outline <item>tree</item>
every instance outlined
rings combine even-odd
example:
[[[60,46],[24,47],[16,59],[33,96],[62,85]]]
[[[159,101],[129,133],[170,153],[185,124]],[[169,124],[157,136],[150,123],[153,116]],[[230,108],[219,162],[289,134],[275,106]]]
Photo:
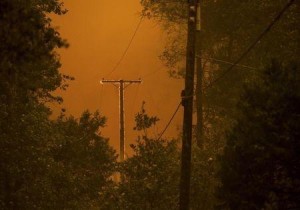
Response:
[[[155,126],[156,124],[159,120],[159,118],[155,116],[149,117],[147,113],[146,112],[145,107],[145,103],[143,100],[142,106],[140,112],[139,112],[135,115],[135,119],[136,125],[133,129],[137,131],[142,131],[144,132],[143,136],[146,137],[148,136],[147,131],[150,127]]]
[[[51,24],[50,14],[63,15],[66,11],[59,0],[2,0],[0,4],[0,128],[0,209],[99,209],[100,193],[104,188],[111,184],[110,177],[115,169],[116,156],[114,151],[108,144],[108,140],[101,136],[99,129],[105,125],[106,119],[97,113],[84,112],[79,120],[62,115],[55,121],[49,119],[51,110],[46,106],[46,102],[62,103],[62,98],[52,94],[57,88],[66,89],[66,81],[74,78],[59,73],[60,63],[56,49],[69,46]]]
[[[220,176],[222,184],[218,194],[222,202],[221,209],[298,209],[300,206],[299,200],[300,184],[299,174],[300,176],[300,140],[299,126],[300,124],[300,82],[299,65],[293,64],[294,65],[283,66],[274,61],[257,82],[249,84],[244,88],[244,92],[239,102],[238,109],[238,113],[235,125],[232,130],[228,133],[227,142],[224,153],[220,159],[221,165]]]
[[[17,100],[21,100],[25,104],[29,98],[42,101],[55,100],[61,101],[61,98],[52,96],[50,92],[61,86],[63,89],[62,81],[71,77],[61,75],[58,70],[61,65],[58,56],[54,50],[58,48],[67,47],[67,43],[61,38],[59,34],[51,25],[51,20],[48,16],[49,13],[54,13],[58,15],[62,15],[67,11],[62,8],[62,3],[56,0],[37,1],[33,0],[26,1],[10,0],[3,0],[0,4],[0,22],[1,26],[0,33],[1,42],[0,47],[0,74],[1,78],[0,83],[1,102],[11,105]]]
[[[179,194],[179,153],[176,140],[168,140],[162,139],[158,140],[148,136],[147,130],[151,128],[158,120],[157,117],[149,116],[144,108],[145,103],[144,101],[141,110],[141,111],[137,113],[135,118],[136,122],[135,130],[143,132],[142,136],[138,136],[135,144],[130,145],[134,154],[119,165],[119,169],[121,176],[121,180],[105,193],[105,197],[103,209],[177,209],[178,198]]]
[[[51,25],[51,20],[48,16],[49,12],[60,15],[66,12],[58,0],[30,0],[26,1],[12,0],[2,0],[0,4],[0,114],[0,183],[1,187],[0,196],[0,209],[53,209],[49,202],[52,198],[53,192],[48,183],[48,173],[55,169],[55,164],[49,153],[49,147],[54,141],[52,126],[49,120],[50,110],[44,105],[44,101],[61,101],[61,97],[52,96],[50,92],[59,87],[64,88],[62,81],[71,77],[61,75],[58,71],[61,64],[54,49],[68,46],[66,42],[61,38],[59,34]]]
[[[48,119],[49,112],[45,107],[34,103],[29,103],[22,106],[15,104],[11,110],[17,117],[9,117],[6,104],[1,104],[0,117],[0,155],[1,159],[0,166],[0,183],[1,187],[0,196],[0,209],[47,209],[48,201],[46,201],[52,197],[51,190],[47,183],[47,175],[55,165],[53,159],[48,154],[48,146],[52,144],[53,137],[51,133],[52,130],[50,121]]]
[[[179,155],[176,141],[156,140],[145,137],[142,139],[138,139],[136,145],[131,145],[134,151],[134,155],[126,160],[121,167],[121,173],[124,177],[119,186],[120,202],[121,209],[177,209],[178,197],[179,169]]]
[[[100,135],[100,128],[104,126],[106,121],[105,117],[100,116],[98,112],[92,114],[86,110],[78,120],[71,116],[67,118],[62,114],[54,124],[56,136],[56,142],[51,148],[51,153],[55,161],[60,168],[52,173],[51,181],[56,195],[58,196],[59,204],[56,209],[63,209],[67,208],[74,209],[88,209],[95,208],[100,206],[100,194],[102,190],[112,183],[110,178],[115,170],[117,157],[114,150],[108,145],[108,139],[104,138]]]
[[[100,194],[105,188],[111,184],[110,177],[115,170],[116,157],[115,152],[108,144],[108,140],[100,136],[100,132],[99,127],[103,127],[105,122],[105,117],[100,117],[98,113],[92,114],[88,112],[84,112],[79,120],[72,117],[67,118],[62,116],[56,121],[53,122],[48,119],[49,113],[43,105],[31,107],[25,104],[26,113],[22,113],[20,118],[8,123],[2,120],[0,121],[1,157],[0,172],[1,182],[0,205],[1,209],[78,209],[96,208],[100,206]],[[3,112],[0,113],[1,120],[3,116]]]
[[[214,209],[214,207],[217,201],[215,197],[216,190],[220,183],[219,179],[215,174],[217,170],[218,166],[218,162],[215,155],[220,153],[215,149],[220,148],[212,143],[210,143],[208,148],[204,149],[194,146],[192,152],[192,164],[191,187],[191,192],[190,203],[191,209],[201,209],[210,210]]]

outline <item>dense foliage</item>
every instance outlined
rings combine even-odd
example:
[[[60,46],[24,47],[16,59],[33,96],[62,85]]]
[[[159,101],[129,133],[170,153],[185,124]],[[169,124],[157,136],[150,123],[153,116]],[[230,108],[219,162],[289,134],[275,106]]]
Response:
[[[66,11],[58,0],[1,0],[0,6],[0,118],[0,209],[86,209],[99,207],[99,193],[103,187],[110,183],[110,179],[116,158],[113,150],[108,144],[107,140],[100,136],[99,129],[104,126],[105,118],[96,113],[84,112],[80,119],[61,116],[55,121],[49,119],[51,111],[44,103],[49,102],[61,102],[62,98],[52,95],[53,91],[58,88],[66,89],[66,80],[73,78],[59,73],[60,63],[55,50],[62,47],[67,47],[67,43],[61,38],[59,34],[51,25],[50,12],[62,16]]]
[[[132,157],[128,158],[125,162],[120,164],[121,181],[118,187],[120,206],[121,209],[177,209],[178,197],[179,169],[179,153],[176,140],[172,140],[168,141],[163,139],[157,139],[148,136],[147,130],[151,129],[156,124],[159,119],[155,116],[149,116],[145,109],[145,102],[143,102],[140,112],[137,113],[135,119],[136,123],[135,130],[143,132],[142,136],[139,136],[135,144],[130,145],[134,153]]]
[[[92,114],[87,111],[86,110],[78,120],[73,117],[68,117],[60,116],[53,124],[56,141],[51,147],[51,156],[57,164],[58,166],[52,177],[55,190],[55,194],[59,196],[59,205],[58,209],[70,208],[71,209],[95,209],[100,207],[100,194],[103,188],[111,184],[111,176],[115,170],[116,162],[116,158],[115,151],[108,145],[108,140],[100,136],[99,129],[105,125],[105,118],[100,116],[97,112]]]
[[[145,137],[142,139],[137,140],[136,145],[131,145],[134,151],[134,155],[122,164],[121,173],[123,177],[119,186],[121,209],[177,209],[178,197],[179,169],[179,155],[177,145],[175,141],[170,141],[150,139]]]
[[[67,47],[67,42],[60,38],[59,34],[51,25],[51,19],[46,15],[49,13],[61,14],[65,13],[58,1],[51,0],[45,1],[33,1],[3,0],[0,4],[0,32],[1,42],[0,46],[1,90],[1,101],[7,104],[11,104],[16,100],[28,100],[28,97],[42,100],[59,99],[54,97],[49,93],[62,85],[63,76],[58,71],[60,64],[58,57],[54,50],[63,47]]]
[[[299,66],[293,65],[284,67],[274,62],[263,75],[262,79],[250,84],[245,88],[244,93],[239,103],[237,121],[233,129],[229,133],[227,139],[228,139],[224,154],[221,158],[221,169],[220,174],[222,185],[219,191],[219,196],[223,202],[223,209],[266,209],[300,209],[299,197],[300,189],[300,126],[300,79]]]

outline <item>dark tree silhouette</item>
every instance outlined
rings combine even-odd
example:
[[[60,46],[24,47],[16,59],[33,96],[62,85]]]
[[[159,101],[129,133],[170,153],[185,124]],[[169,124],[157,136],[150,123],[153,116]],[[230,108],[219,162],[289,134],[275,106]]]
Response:
[[[225,209],[261,209],[300,209],[300,204],[299,200],[300,186],[300,122],[300,76],[299,65],[291,65],[284,67],[274,61],[271,66],[266,70],[261,79],[254,83],[247,85],[238,106],[238,112],[237,121],[234,127],[228,134],[224,155],[220,157],[221,163],[221,169],[220,174],[222,185],[219,191],[219,197],[224,203]]]

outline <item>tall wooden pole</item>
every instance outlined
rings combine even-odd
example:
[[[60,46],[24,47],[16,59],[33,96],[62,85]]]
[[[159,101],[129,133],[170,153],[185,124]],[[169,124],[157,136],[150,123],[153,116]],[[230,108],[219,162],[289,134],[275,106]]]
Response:
[[[120,162],[123,162],[125,158],[125,123],[124,104],[124,91],[126,87],[131,84],[136,83],[140,83],[143,81],[139,80],[106,80],[104,79],[100,81],[102,84],[105,83],[111,83],[115,85],[117,84],[119,87],[119,106],[120,124]],[[125,86],[126,84],[127,86]]]
[[[125,151],[125,124],[124,117],[125,119],[124,112],[124,81],[122,80],[120,80],[119,91],[119,105],[120,123],[120,162],[123,162],[125,158],[124,159]]]
[[[204,144],[203,125],[203,89],[202,85],[203,81],[203,69],[201,57],[202,57],[202,41],[201,20],[201,8],[200,1],[202,0],[197,0],[197,5],[196,26],[196,51],[197,57],[196,55],[197,60],[196,65],[196,73],[197,77],[196,90],[196,102],[197,120],[196,133],[197,145],[199,148],[203,148]]]
[[[196,0],[189,0],[188,3],[189,9],[188,32],[187,38],[186,63],[185,88],[182,95],[183,96],[182,103],[184,107],[183,131],[182,144],[181,167],[180,190],[180,195],[179,204],[180,210],[189,210],[190,202],[190,188],[191,166],[191,159],[192,137],[192,125],[193,105],[194,83],[195,61],[195,57],[196,25]]]

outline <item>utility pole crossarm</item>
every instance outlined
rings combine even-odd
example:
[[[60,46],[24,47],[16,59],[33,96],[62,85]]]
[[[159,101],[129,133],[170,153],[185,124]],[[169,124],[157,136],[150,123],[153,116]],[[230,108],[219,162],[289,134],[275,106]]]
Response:
[[[120,84],[122,81],[125,85],[125,83],[127,84],[138,83],[142,83],[142,80],[141,79],[135,80],[107,80],[103,79],[99,82],[102,84],[107,83],[115,83]]]

